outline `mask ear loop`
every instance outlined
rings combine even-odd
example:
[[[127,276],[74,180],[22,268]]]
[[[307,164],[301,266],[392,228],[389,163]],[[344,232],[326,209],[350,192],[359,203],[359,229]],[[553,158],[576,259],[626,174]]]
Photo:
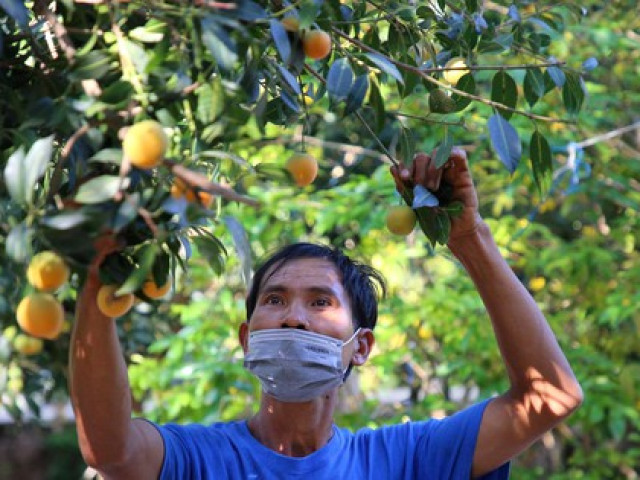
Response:
[[[351,373],[352,370],[354,366],[352,362],[350,361],[348,366],[343,375],[343,379],[342,380],[343,384],[345,383]],[[361,329],[361,327],[358,327],[352,336],[345,342],[343,342],[343,346],[349,343],[354,339]]]

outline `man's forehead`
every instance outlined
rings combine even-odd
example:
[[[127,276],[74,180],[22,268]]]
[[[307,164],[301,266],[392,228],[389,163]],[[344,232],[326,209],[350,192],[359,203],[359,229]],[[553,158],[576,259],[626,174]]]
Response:
[[[336,283],[342,286],[338,270],[332,262],[323,258],[302,258],[292,260],[279,262],[275,264],[266,272],[261,288],[272,285],[287,284],[294,286],[310,286],[331,285],[335,286]]]

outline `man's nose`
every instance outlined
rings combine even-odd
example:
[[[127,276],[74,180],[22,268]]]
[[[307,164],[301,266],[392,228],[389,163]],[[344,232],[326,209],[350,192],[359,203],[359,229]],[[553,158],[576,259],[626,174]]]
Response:
[[[282,328],[290,328],[307,329],[309,325],[306,311],[303,305],[299,302],[293,302],[287,310],[283,319]]]

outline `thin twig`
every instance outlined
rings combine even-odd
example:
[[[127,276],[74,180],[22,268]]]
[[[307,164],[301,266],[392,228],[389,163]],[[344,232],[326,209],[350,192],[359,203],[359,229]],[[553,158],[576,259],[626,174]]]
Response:
[[[79,129],[75,131],[67,141],[63,148],[62,147],[60,158],[54,168],[51,178],[49,191],[47,195],[47,202],[51,201],[57,193],[60,187],[62,180],[62,171],[68,157],[73,147],[80,137],[87,133],[90,128],[88,124],[84,124]]]
[[[480,96],[468,93],[438,80],[427,74],[418,67],[407,64],[386,56],[358,40],[351,37],[333,26],[332,31],[341,37],[365,51],[382,56],[399,68],[411,72],[440,87],[462,96],[501,110],[507,111],[524,116],[528,118],[547,122],[566,123],[575,123],[574,120],[561,119],[535,114],[509,107],[501,103],[486,99]]]
[[[364,119],[359,111],[353,112],[363,125],[373,137],[376,141],[381,149],[382,149],[384,153],[390,160],[393,165],[398,168],[400,163],[396,160],[393,156],[375,133]]]

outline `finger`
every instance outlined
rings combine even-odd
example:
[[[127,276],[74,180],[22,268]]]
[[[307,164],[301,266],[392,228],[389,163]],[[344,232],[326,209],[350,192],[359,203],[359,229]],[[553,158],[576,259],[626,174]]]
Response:
[[[412,164],[412,175],[415,182],[417,184],[427,187],[427,176],[429,165],[431,160],[430,156],[424,153],[419,153],[414,156]]]
[[[410,174],[406,167],[400,163],[390,167],[390,172],[394,180],[397,190],[401,193],[407,186],[410,182]]]
[[[436,167],[435,162],[436,154],[438,149],[433,149],[431,156],[432,161],[429,162],[428,168],[426,172],[427,178],[426,187],[431,191],[437,191],[440,187],[442,176],[442,169]]]
[[[454,147],[447,162],[449,168],[444,173],[444,177],[447,182],[452,183],[457,179],[461,178],[461,175],[470,173],[469,172],[466,151],[459,147]]]

